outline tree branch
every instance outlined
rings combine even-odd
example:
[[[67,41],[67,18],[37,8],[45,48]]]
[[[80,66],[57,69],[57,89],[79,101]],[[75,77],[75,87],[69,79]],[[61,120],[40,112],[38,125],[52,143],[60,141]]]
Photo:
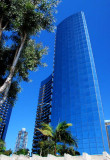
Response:
[[[7,78],[4,83],[0,88],[0,93],[3,93],[5,91],[9,84],[11,84],[12,79],[14,74],[15,69],[20,56],[22,50],[24,45],[24,43],[26,39],[26,34],[25,34],[23,39],[22,40],[21,44],[19,48],[19,49],[16,50],[15,56],[11,67],[9,76]]]
[[[6,28],[8,24],[8,21],[6,24],[2,29],[3,32]]]

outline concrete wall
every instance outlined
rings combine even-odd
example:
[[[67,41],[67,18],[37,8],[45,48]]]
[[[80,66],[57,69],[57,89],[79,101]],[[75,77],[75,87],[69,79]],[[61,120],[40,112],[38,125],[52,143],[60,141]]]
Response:
[[[48,155],[48,157],[42,157],[35,155],[34,155],[31,157],[20,155],[21,156],[13,155],[10,157],[4,155],[0,155],[0,160],[110,160],[110,155],[105,152],[103,152],[103,155],[89,155],[85,153],[84,152],[82,156],[73,156],[66,154],[65,153],[64,157],[56,157],[52,155]]]

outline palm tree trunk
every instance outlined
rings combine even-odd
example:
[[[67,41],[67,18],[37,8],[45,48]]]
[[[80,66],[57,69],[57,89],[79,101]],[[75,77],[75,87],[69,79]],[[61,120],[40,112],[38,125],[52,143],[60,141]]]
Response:
[[[55,157],[56,155],[56,141],[55,143]]]
[[[2,18],[1,16],[0,23],[0,42],[2,38]]]
[[[42,156],[42,147],[40,150],[40,156]]]
[[[13,61],[12,66],[10,70],[10,74],[9,75],[2,86],[0,88],[0,92],[2,95],[4,91],[7,90],[6,95],[5,93],[5,97],[3,95],[3,99],[6,97],[7,97],[7,96],[11,83],[14,73],[16,66],[20,56],[22,50],[24,45],[24,43],[26,39],[26,33],[24,37],[25,38],[23,38],[20,46],[18,50],[16,50],[16,53]],[[1,99],[0,103],[0,104],[4,104],[1,102],[2,101]]]

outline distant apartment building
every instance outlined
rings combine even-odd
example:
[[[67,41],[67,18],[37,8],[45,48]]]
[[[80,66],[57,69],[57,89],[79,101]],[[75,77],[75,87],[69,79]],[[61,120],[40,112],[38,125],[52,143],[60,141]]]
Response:
[[[41,124],[44,122],[46,123],[50,123],[51,121],[51,104],[52,96],[51,98],[52,94],[52,75],[51,75],[43,81],[41,83],[39,94],[39,96],[37,110],[35,125],[34,131],[33,142],[32,149],[32,153],[34,153],[34,154],[38,152],[39,149],[38,144],[41,139],[42,141],[43,136],[37,129],[37,128],[41,128]]]
[[[25,128],[22,128],[21,131],[19,131],[16,142],[15,148],[15,152],[19,151],[19,149],[26,149],[27,145],[28,131],[27,133]]]
[[[110,149],[110,120],[105,120],[105,123],[107,135],[109,147],[109,151]]]
[[[9,104],[6,100],[1,107],[0,105],[0,117],[2,120],[0,123],[0,139],[4,140],[5,141],[7,131],[9,123],[10,118],[12,111],[12,106],[13,105]],[[0,96],[0,100],[2,97],[3,96]]]
[[[79,12],[65,19],[57,26],[56,37],[55,49],[54,60],[54,66],[53,77],[51,81],[51,77],[42,83],[40,89],[36,120],[33,142],[33,153],[37,152],[37,144],[41,138],[40,139],[41,133],[35,128],[39,128],[42,122],[47,122],[46,119],[47,117],[51,123],[51,125],[55,128],[59,122],[66,121],[67,123],[71,123],[74,125],[70,129],[73,136],[76,137],[78,144],[78,150],[81,154],[85,152],[89,154],[102,154],[103,150],[109,152],[106,130],[104,120],[103,110],[98,81],[96,71],[93,55],[92,49],[87,26],[85,16],[83,12]],[[46,103],[50,103],[51,99],[52,95],[52,109],[47,112],[47,108]],[[44,99],[48,99],[48,101],[44,101]],[[52,87],[52,93],[51,90],[51,85]],[[47,88],[45,91],[45,86]],[[45,114],[44,109],[46,112]]]

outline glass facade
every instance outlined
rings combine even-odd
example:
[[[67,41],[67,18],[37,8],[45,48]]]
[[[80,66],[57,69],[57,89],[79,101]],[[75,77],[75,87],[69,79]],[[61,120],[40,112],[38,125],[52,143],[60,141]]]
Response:
[[[105,123],[107,135],[109,147],[109,152],[110,150],[110,120],[105,120]]]
[[[4,140],[5,141],[7,131],[8,127],[11,114],[12,110],[12,107],[6,100],[1,107],[0,105],[0,117],[2,120],[2,122],[0,122],[0,139]],[[0,96],[0,100],[2,98],[1,94]]]
[[[73,124],[71,131],[74,137],[76,137],[78,142],[78,150],[80,153],[85,152],[89,154],[102,154],[103,150],[109,152],[109,150],[104,120],[102,105],[99,88],[96,71],[94,61],[90,40],[86,23],[85,17],[83,11],[73,15],[67,18],[62,22],[58,25],[57,29],[56,38],[55,54],[54,61],[53,84],[52,106],[51,125],[55,127],[57,126],[58,122],[65,121]]]
[[[41,82],[41,88],[40,86],[39,96],[37,110],[35,125],[34,132],[33,140],[32,153],[34,154],[38,153],[39,148],[38,146],[39,140],[40,142],[43,137],[43,135],[36,129],[41,127],[41,123],[43,122],[48,123],[50,123],[51,119],[51,104],[52,96],[51,98],[52,94],[52,76],[51,74],[48,78]]]

